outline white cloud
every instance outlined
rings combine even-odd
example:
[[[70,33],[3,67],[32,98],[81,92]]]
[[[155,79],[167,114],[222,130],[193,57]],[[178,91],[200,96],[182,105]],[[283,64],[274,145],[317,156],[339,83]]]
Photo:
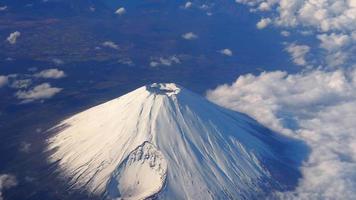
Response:
[[[67,75],[64,72],[64,71],[53,68],[54,69],[47,69],[39,72],[33,75],[38,78],[55,79],[59,79],[64,77]]]
[[[189,1],[185,3],[184,8],[187,9],[192,7],[192,2]]]
[[[270,4],[269,4],[266,2],[261,2],[263,3],[259,4],[258,9],[261,11],[268,11],[272,8],[270,8]]]
[[[348,35],[342,34],[337,34],[333,33],[331,34],[323,34],[317,35],[317,37],[321,42],[320,46],[325,49],[329,51],[334,51],[346,46],[346,45],[350,44],[351,40],[351,39]]]
[[[17,182],[16,177],[10,174],[0,174],[0,200],[3,200],[4,199],[3,195],[3,191],[4,189],[8,189],[17,185]]]
[[[38,85],[31,89],[32,90],[24,91],[19,91],[16,93],[16,97],[21,100],[22,100],[22,103],[26,103],[31,102],[37,100],[44,99],[48,99],[52,97],[58,93],[62,90],[62,88],[50,87],[52,86],[48,83],[44,83],[39,85]]]
[[[219,54],[220,53],[227,56],[232,56],[233,54],[233,52],[229,49],[226,48],[226,49],[219,50]]]
[[[352,200],[356,195],[356,123],[356,70],[350,71],[338,70],[331,72],[317,70],[296,74],[289,74],[280,71],[272,72],[265,72],[257,76],[249,74],[240,77],[231,85],[222,85],[215,89],[207,92],[207,97],[212,101],[229,108],[249,114],[266,126],[281,133],[304,140],[311,148],[310,155],[301,168],[303,177],[294,191],[276,194],[280,199],[311,199],[315,200],[334,199]]]
[[[126,9],[123,7],[118,8],[115,12],[115,14],[120,15],[122,15],[126,13]]]
[[[325,59],[319,59],[319,64],[326,64],[326,67],[334,67],[338,63],[346,65],[352,65],[353,55],[355,54],[356,36],[356,11],[355,0],[280,0],[236,0],[236,2],[248,5],[254,11],[269,11],[263,15],[268,15],[271,20],[270,23],[279,27],[298,28],[302,34],[303,33],[310,35],[314,34],[314,36],[320,40],[322,49],[319,50]],[[337,62],[332,62],[331,61],[333,57],[337,57]],[[260,22],[261,27],[265,27],[266,23]]]
[[[270,18],[262,18],[256,25],[257,28],[259,29],[263,29],[267,27],[272,21]]]
[[[349,58],[349,54],[354,54],[355,50],[353,46],[352,38],[353,37],[346,34],[338,34],[333,33],[329,34],[321,34],[317,35],[317,37],[320,41],[320,46],[321,48],[326,50],[325,59],[327,64],[332,67],[340,66],[345,64]]]
[[[182,62],[180,60],[177,56],[173,55],[174,56],[166,57],[160,57],[155,59],[151,59],[150,65],[151,67],[166,66],[170,66],[174,64],[178,64]]]
[[[119,47],[115,42],[111,41],[106,41],[101,44],[105,47],[106,47],[114,49],[117,49],[115,50],[119,49]]]
[[[4,86],[8,83],[8,77],[6,76],[0,75],[0,88]]]
[[[291,44],[290,44],[286,47],[286,51],[291,55],[293,62],[297,65],[303,66],[307,65],[306,56],[308,52],[309,54],[310,48],[310,47],[306,45],[299,45],[293,43]]]
[[[329,67],[338,67],[343,65],[347,61],[348,57],[349,56],[347,52],[342,51],[338,51],[336,52],[331,52],[327,55],[326,56],[325,60]]]
[[[17,41],[17,40],[21,35],[22,34],[18,31],[16,31],[12,33],[7,37],[7,41],[11,44],[15,44]]]
[[[198,34],[197,36],[196,34],[192,32],[190,32],[183,34],[182,37],[187,40],[193,40],[198,38]]]

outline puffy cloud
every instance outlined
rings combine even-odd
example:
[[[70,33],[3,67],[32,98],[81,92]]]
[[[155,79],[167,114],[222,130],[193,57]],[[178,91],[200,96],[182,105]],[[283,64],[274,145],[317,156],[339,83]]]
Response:
[[[55,79],[59,79],[64,77],[67,75],[64,72],[64,71],[53,68],[54,69],[47,69],[39,72],[33,75],[38,78]]]
[[[2,193],[4,189],[8,189],[17,185],[17,182],[16,177],[10,174],[0,174],[0,200],[3,200],[3,196]]]
[[[48,99],[52,97],[58,93],[62,90],[62,88],[50,87],[52,86],[48,83],[44,83],[39,85],[38,85],[31,89],[32,90],[24,91],[19,91],[16,93],[16,97],[21,100],[22,100],[22,103],[26,103],[31,102],[37,100],[44,99]]]
[[[272,21],[270,18],[262,18],[256,25],[257,28],[259,29],[263,29],[267,27]]]
[[[165,57],[161,57],[154,59],[151,60],[150,65],[151,67],[166,66],[170,66],[174,64],[179,64],[181,62],[179,58],[178,57],[174,55],[175,56]]]
[[[117,49],[115,50],[119,49],[119,46],[115,43],[112,41],[106,41],[101,44],[105,47],[106,47],[114,49]]]
[[[258,9],[261,11],[269,11],[271,9],[270,4],[269,4],[266,2],[261,2],[263,3],[259,4]]]
[[[231,50],[226,48],[227,49],[223,49],[219,50],[219,54],[220,53],[227,56],[232,56],[233,54]]]
[[[0,88],[4,86],[8,83],[8,77],[6,76],[0,75]]]
[[[122,15],[126,13],[126,9],[123,7],[118,8],[115,12],[115,14],[120,15]]]
[[[294,191],[275,194],[282,199],[321,199],[335,199],[352,200],[356,195],[356,126],[355,122],[356,116],[356,70],[350,71],[338,70],[329,72],[318,70],[296,74],[290,74],[281,71],[265,72],[257,76],[249,74],[240,77],[231,85],[222,85],[213,90],[207,92],[208,99],[228,108],[249,114],[266,126],[283,134],[304,140],[311,148],[309,157],[302,167],[303,177]]]
[[[346,45],[350,44],[351,40],[351,39],[348,35],[342,34],[337,34],[333,33],[331,34],[321,34],[316,37],[321,41],[321,42],[320,46],[325,49],[329,51],[334,51],[346,46]]]
[[[286,51],[291,55],[293,62],[297,65],[303,66],[307,65],[306,56],[309,51],[310,51],[310,47],[306,45],[299,45],[292,43],[293,44],[289,44],[286,48]]]
[[[18,31],[16,31],[12,33],[7,37],[7,41],[11,44],[15,44],[17,41],[18,37],[22,36],[20,35],[22,34]]]
[[[182,38],[183,38],[187,40],[193,40],[198,38],[198,34],[197,36],[196,34],[192,32],[189,32],[184,34],[183,33]]]
[[[331,67],[337,67],[342,65],[347,61],[348,57],[348,53],[343,51],[338,51],[336,52],[329,52],[328,56],[327,54],[326,57],[326,63]]]
[[[320,46],[321,48],[326,50],[326,52],[325,59],[327,64],[332,67],[339,66],[340,66],[347,62],[350,53],[351,55],[355,50],[353,46],[352,38],[353,37],[345,34],[338,34],[333,33],[329,34],[321,34],[317,35],[317,37],[320,41]]]

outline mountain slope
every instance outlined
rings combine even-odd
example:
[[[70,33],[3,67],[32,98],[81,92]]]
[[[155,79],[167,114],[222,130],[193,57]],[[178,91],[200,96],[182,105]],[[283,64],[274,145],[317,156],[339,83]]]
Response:
[[[48,140],[48,148],[52,153],[50,157],[50,162],[57,162],[59,168],[69,180],[71,185],[75,188],[85,189],[97,195],[104,195],[108,198],[143,199],[154,196],[160,199],[251,199],[268,195],[271,191],[287,189],[293,186],[299,175],[296,169],[299,160],[297,154],[291,155],[297,147],[294,142],[270,132],[245,115],[224,109],[185,89],[173,84],[154,84],[145,86],[118,98],[84,111],[62,122],[51,130],[59,133]]]

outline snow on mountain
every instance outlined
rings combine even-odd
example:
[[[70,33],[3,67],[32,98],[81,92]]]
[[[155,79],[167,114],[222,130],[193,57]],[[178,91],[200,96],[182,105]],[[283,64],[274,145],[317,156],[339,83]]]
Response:
[[[84,189],[95,195],[102,195],[108,199],[145,199],[151,197],[162,199],[252,199],[266,196],[275,191],[289,189],[293,187],[300,175],[297,169],[301,153],[295,150],[301,147],[296,142],[273,133],[260,125],[254,120],[243,114],[224,109],[189,91],[177,85],[171,84],[154,84],[141,87],[132,92],[77,114],[63,121],[52,129],[56,134],[48,140],[48,149],[50,153],[49,161],[56,163],[73,188]]]

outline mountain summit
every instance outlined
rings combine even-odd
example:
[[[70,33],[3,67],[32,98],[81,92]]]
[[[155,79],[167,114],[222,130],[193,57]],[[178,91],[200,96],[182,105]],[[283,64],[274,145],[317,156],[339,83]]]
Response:
[[[58,164],[59,169],[69,181],[73,188],[84,189],[95,195],[101,195],[108,199],[145,199],[149,198],[166,199],[255,199],[269,195],[275,191],[287,190],[293,187],[300,175],[297,169],[298,165],[298,160],[294,150],[297,144],[293,141],[274,133],[260,125],[248,116],[219,107],[196,94],[175,84],[154,84],[141,87],[125,95],[89,109],[73,116],[63,121],[51,130],[58,132],[48,140],[48,148],[51,153],[49,160]]]

